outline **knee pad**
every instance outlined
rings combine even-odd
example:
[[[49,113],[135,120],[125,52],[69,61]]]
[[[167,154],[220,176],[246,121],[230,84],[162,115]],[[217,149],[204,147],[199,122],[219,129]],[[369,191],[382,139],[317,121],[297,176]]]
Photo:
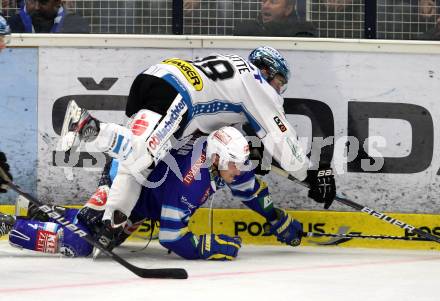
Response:
[[[125,168],[127,172],[132,174],[140,184],[144,183],[149,169],[153,162],[152,154],[148,147],[147,141],[157,126],[162,116],[150,110],[145,109],[141,110],[133,116],[127,127],[131,132],[133,137],[132,142],[133,150],[129,156],[123,160],[120,161],[120,169],[122,170]]]
[[[76,234],[68,230],[61,228],[61,231],[59,231],[60,239],[60,243],[59,252],[64,255],[70,257],[85,257],[91,254],[93,250],[93,246],[80,237]]]

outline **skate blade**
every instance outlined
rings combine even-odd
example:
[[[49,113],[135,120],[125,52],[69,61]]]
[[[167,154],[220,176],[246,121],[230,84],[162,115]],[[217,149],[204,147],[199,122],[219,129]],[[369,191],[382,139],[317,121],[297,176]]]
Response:
[[[64,119],[61,134],[61,139],[58,145],[57,150],[65,152],[72,149],[74,146],[78,146],[78,141],[77,137],[78,133],[71,131],[69,131],[69,127],[71,123],[78,122],[80,118],[81,114],[81,109],[74,100],[71,100],[68,105]]]
[[[92,260],[95,260],[99,258],[97,257],[103,257],[101,256],[100,256],[102,252],[101,251],[100,249],[96,248],[94,248],[92,254]]]

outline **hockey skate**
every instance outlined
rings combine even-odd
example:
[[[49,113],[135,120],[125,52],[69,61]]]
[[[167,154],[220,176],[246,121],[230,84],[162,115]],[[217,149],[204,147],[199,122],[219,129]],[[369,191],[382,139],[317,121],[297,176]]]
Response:
[[[61,140],[58,148],[61,151],[68,151],[77,147],[78,147],[81,141],[90,142],[94,140],[97,136],[99,132],[99,121],[90,115],[90,113],[85,109],[79,107],[74,100],[71,100],[68,105],[63,124],[62,129],[61,136]]]
[[[8,234],[11,230],[15,223],[15,219],[12,215],[8,215],[1,213],[0,214],[0,237]]]

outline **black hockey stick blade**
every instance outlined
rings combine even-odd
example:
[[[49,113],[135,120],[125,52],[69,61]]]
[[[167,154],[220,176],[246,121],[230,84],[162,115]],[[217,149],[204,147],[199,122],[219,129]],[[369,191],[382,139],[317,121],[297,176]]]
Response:
[[[367,207],[361,205],[345,198],[339,196],[335,196],[335,201],[339,202],[352,208],[365,213],[382,220],[388,223],[396,226],[430,240],[435,242],[440,243],[440,237],[437,236],[417,228],[416,227],[386,215],[386,214],[379,212]],[[308,186],[306,183],[302,182],[295,178],[287,172],[282,169],[272,165],[270,169],[279,175],[288,179],[298,184],[308,188]]]
[[[8,186],[13,190],[24,197],[37,206],[40,211],[47,213],[50,217],[59,222],[62,227],[76,234],[90,244],[97,248],[114,260],[135,274],[142,278],[174,279],[187,279],[188,275],[185,269],[177,268],[151,269],[146,269],[134,266],[113,252],[108,250],[90,235],[80,229],[74,224],[66,220],[49,206],[42,203],[37,199],[31,195],[23,191],[14,184],[3,177],[1,182]]]

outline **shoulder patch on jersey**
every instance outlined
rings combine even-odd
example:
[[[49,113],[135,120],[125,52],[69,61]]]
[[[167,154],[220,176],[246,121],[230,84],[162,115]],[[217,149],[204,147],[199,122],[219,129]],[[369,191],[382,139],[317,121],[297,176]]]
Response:
[[[281,132],[285,132],[287,129],[286,127],[278,116],[274,116],[273,118],[275,122],[279,128]]]
[[[203,88],[203,82],[201,77],[194,67],[189,63],[183,60],[175,58],[171,58],[171,59],[164,60],[162,63],[174,66],[178,68],[188,81],[196,90],[197,91],[201,91]]]

